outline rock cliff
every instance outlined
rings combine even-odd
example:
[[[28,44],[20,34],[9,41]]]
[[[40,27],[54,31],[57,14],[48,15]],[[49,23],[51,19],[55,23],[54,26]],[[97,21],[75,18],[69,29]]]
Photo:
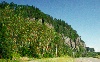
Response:
[[[64,37],[65,43],[67,45],[73,49],[75,49],[79,50],[79,48],[80,46],[84,48],[85,50],[86,46],[85,42],[82,42],[81,37],[78,37],[74,40],[72,40],[72,39],[68,37]]]

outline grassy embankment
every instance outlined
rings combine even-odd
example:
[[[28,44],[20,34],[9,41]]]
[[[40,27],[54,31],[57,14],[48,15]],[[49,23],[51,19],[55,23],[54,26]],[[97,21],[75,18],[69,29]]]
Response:
[[[30,58],[25,57],[14,60],[15,59],[12,60],[0,59],[0,62],[74,62],[74,58],[73,58],[66,56],[65,57],[61,57],[53,58],[41,58],[43,59]]]
[[[100,59],[100,55],[98,55],[93,58],[97,58]]]

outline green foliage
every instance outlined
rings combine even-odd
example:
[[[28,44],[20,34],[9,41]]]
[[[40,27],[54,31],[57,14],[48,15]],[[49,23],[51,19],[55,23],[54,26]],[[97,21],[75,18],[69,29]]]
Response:
[[[16,57],[19,58],[20,56],[24,56],[40,58],[45,57],[53,57],[67,55],[72,56],[72,54],[73,50],[71,48],[64,44],[64,39],[63,39],[61,34],[64,34],[64,36],[67,36],[74,40],[75,39],[78,37],[77,31],[76,31],[69,25],[62,20],[60,19],[54,19],[49,15],[45,14],[42,12],[37,8],[33,6],[23,5],[19,5],[15,4],[12,2],[9,4],[5,2],[1,2],[3,3],[0,3],[0,57],[3,58],[12,58]],[[54,28],[55,29],[47,27],[45,23],[43,24],[40,23],[42,22],[37,22],[41,18],[47,23],[51,24]],[[56,52],[56,48],[57,50],[57,55]],[[35,18],[35,20],[32,19]],[[82,49],[81,51],[83,51]]]
[[[12,58],[16,56],[16,54],[20,54],[22,56],[36,57],[40,58],[38,57],[45,57],[56,56],[55,53],[55,47],[56,49],[55,45],[58,44],[59,44],[58,50],[61,50],[60,46],[61,47],[63,42],[60,35],[58,33],[54,32],[54,30],[53,29],[49,29],[46,25],[42,25],[42,24],[36,21],[31,21],[23,18],[22,14],[18,13],[20,14],[15,14],[14,13],[14,9],[10,9],[10,8],[9,4],[5,9],[2,9],[1,14],[3,14],[2,18],[1,16],[0,24],[2,28],[0,28],[1,29],[0,34],[1,35],[0,40],[1,44],[0,42],[1,49],[0,47],[1,52],[0,54],[2,57],[3,58]],[[12,18],[12,14],[14,14],[13,17]],[[58,51],[59,55],[60,57],[60,54]],[[14,56],[15,51],[16,53]],[[5,12],[6,11],[8,12]]]
[[[12,52],[12,60],[17,60],[21,57],[19,53],[15,52]]]
[[[21,62],[21,60],[16,60],[4,59],[0,59],[0,62]]]
[[[95,57],[96,55],[96,53],[94,52],[88,52],[87,55],[87,57]]]

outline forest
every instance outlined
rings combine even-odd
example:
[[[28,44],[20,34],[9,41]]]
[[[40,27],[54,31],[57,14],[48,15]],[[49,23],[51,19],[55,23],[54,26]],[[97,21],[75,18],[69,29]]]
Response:
[[[68,55],[73,57],[73,50],[76,54],[75,57],[78,57],[83,56],[82,54],[84,51],[85,53],[84,57],[85,56],[88,54],[87,50],[82,47],[79,47],[79,52],[77,49],[73,49],[67,45],[65,43],[64,37],[66,37],[66,36],[70,38],[75,42],[74,40],[78,38],[76,37],[80,37],[79,36],[76,30],[75,30],[63,20],[54,18],[53,17],[49,15],[44,13],[36,7],[32,5],[33,6],[25,5],[19,5],[12,3],[14,2],[8,3],[4,1],[0,3],[0,58],[6,58],[11,59],[17,56],[18,57],[24,57],[24,56],[37,58],[41,58],[46,57],[44,58],[51,57],[58,57]],[[81,42],[85,43],[82,39]],[[91,51],[94,52],[94,51],[95,50]]]

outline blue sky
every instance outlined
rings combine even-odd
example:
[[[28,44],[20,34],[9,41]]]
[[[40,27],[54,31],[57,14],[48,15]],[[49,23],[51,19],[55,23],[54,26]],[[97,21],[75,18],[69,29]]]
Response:
[[[10,3],[11,2],[13,2],[17,4],[22,4],[27,5],[25,4],[32,5],[38,7],[41,11],[54,17],[54,18],[61,19],[65,21],[69,24],[76,30],[77,30],[78,34],[81,36],[82,40],[84,40],[86,44],[86,46],[95,48],[95,50],[100,52],[100,0],[3,0]],[[0,0],[0,1],[4,1],[2,0]]]

